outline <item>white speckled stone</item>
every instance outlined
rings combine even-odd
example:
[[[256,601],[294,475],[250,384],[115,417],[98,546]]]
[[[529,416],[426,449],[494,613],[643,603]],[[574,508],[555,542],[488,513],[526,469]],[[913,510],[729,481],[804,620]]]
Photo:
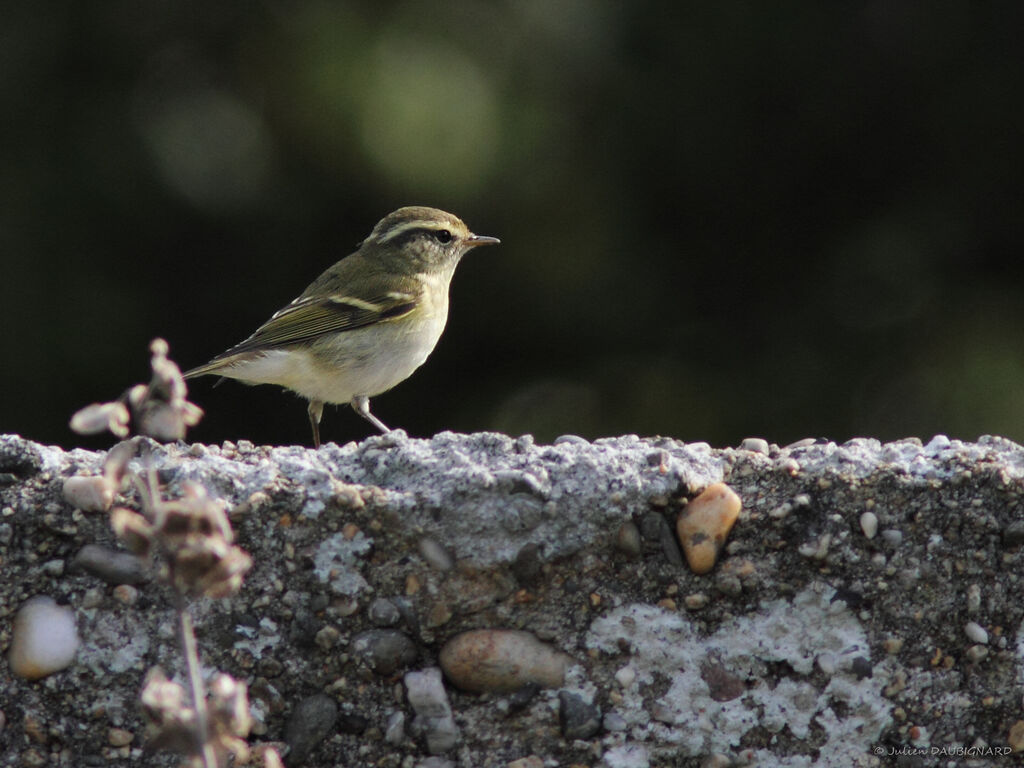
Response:
[[[12,637],[9,653],[9,660],[12,672],[17,676],[28,679],[38,679],[59,671],[70,665],[75,656],[79,643],[73,610],[58,605],[50,597],[38,596],[27,601],[20,609],[14,621]]]
[[[965,627],[965,633],[969,639],[975,643],[984,644],[988,644],[988,633],[982,626],[977,623],[972,621],[967,623]]]
[[[878,527],[878,517],[873,513],[869,511],[862,514],[859,521],[862,530],[865,536],[869,539],[873,539],[877,533]]]

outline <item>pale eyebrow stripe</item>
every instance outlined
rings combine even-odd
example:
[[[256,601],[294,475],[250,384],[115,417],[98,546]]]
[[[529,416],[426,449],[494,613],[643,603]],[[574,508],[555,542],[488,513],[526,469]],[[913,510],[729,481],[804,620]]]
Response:
[[[378,243],[385,243],[411,230],[424,229],[438,230],[444,228],[439,222],[431,221],[418,220],[403,223],[394,226],[378,238]]]

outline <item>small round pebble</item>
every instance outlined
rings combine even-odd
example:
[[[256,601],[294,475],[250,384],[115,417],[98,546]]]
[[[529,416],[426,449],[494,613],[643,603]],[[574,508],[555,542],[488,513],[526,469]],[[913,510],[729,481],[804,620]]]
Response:
[[[319,648],[325,652],[330,651],[336,644],[340,636],[339,630],[332,626],[327,625],[321,628],[314,637],[314,641]]]
[[[545,764],[542,758],[536,755],[531,755],[514,760],[508,763],[505,768],[544,768]]]
[[[742,450],[766,455],[769,453],[770,447],[768,441],[762,438],[752,437],[747,437],[741,443],[738,449]]]
[[[860,516],[860,527],[864,534],[869,540],[874,538],[877,533],[878,527],[878,518],[873,512],[867,511]]]
[[[605,730],[611,732],[625,731],[628,727],[626,720],[618,712],[609,712],[604,715],[602,723]]]
[[[121,584],[114,588],[112,593],[114,598],[123,605],[130,606],[134,605],[138,599],[138,591],[136,587],[128,584]]]
[[[563,735],[566,739],[575,740],[585,740],[597,734],[601,726],[601,719],[600,710],[594,705],[586,702],[579,695],[563,690],[559,692],[559,718]]]
[[[670,564],[676,567],[682,567],[683,559],[676,537],[673,533],[671,527],[661,513],[651,512],[642,517],[640,528],[643,536],[646,540],[659,542],[666,558]]]
[[[445,758],[438,756],[431,756],[420,761],[415,764],[415,768],[455,768],[455,764]]]
[[[376,598],[370,604],[367,611],[368,617],[372,623],[380,627],[390,627],[398,624],[401,619],[401,615],[398,608],[391,600],[384,598]]]
[[[1002,538],[1004,546],[1009,547],[1015,547],[1024,544],[1024,520],[1015,520],[1007,525],[1002,532]]]
[[[1009,731],[1007,740],[1008,744],[1014,752],[1024,752],[1024,719],[1015,722],[1011,727]]]
[[[631,666],[628,665],[618,670],[615,674],[616,681],[624,688],[628,688],[636,679],[636,670]]]
[[[382,676],[390,675],[400,668],[410,666],[418,656],[418,651],[412,640],[401,631],[393,629],[374,629],[361,632],[353,638],[350,648],[353,654],[362,658],[373,671]]]
[[[708,595],[699,592],[687,595],[684,599],[684,604],[688,610],[699,610],[705,608],[709,601]]]
[[[405,725],[406,717],[404,712],[399,710],[394,712],[389,716],[385,726],[384,739],[387,743],[393,746],[399,746],[405,741]]]
[[[553,441],[553,445],[569,444],[580,445],[589,445],[587,440],[577,435],[571,434],[566,434],[558,437]]]
[[[964,630],[966,635],[972,642],[980,644],[987,644],[989,639],[987,631],[982,626],[973,621],[966,624]]]
[[[19,677],[32,680],[41,678],[66,668],[73,661],[79,645],[74,614],[70,608],[59,606],[50,597],[38,596],[29,600],[22,606],[14,620],[9,656],[9,660],[12,672]]]
[[[420,553],[430,566],[438,570],[443,571],[450,571],[454,566],[454,560],[445,547],[432,538],[428,537],[424,537],[419,540],[419,549]]]
[[[540,582],[543,577],[543,564],[540,547],[534,543],[528,543],[520,549],[510,567],[512,574],[520,585],[526,587],[534,586]]]
[[[979,644],[975,644],[970,647],[965,654],[968,660],[973,663],[978,663],[987,657],[988,653],[988,649],[985,645]]]
[[[980,585],[976,584],[972,584],[968,588],[966,596],[966,605],[968,613],[975,614],[979,612],[981,605],[981,597],[982,597]]]
[[[412,726],[424,734],[428,753],[437,754],[451,750],[457,742],[458,732],[442,679],[441,670],[436,667],[430,667],[420,671],[406,673],[403,679],[408,700],[416,715]]]
[[[148,580],[149,574],[142,560],[133,554],[94,544],[87,544],[81,548],[72,560],[68,569],[70,573],[85,573],[97,577],[110,584],[142,584]]]
[[[571,657],[540,641],[531,633],[519,630],[483,629],[465,632],[455,636],[446,643],[439,654],[440,665],[451,682],[462,690],[477,692],[491,691],[508,692],[514,691],[531,682],[551,688],[563,685],[565,672],[572,663]]]
[[[630,557],[639,557],[642,553],[642,542],[639,529],[636,524],[631,521],[627,521],[620,526],[617,532],[615,540],[615,547],[621,552]]]
[[[677,533],[690,568],[695,574],[706,574],[713,568],[723,545],[738,517],[742,504],[739,496],[724,483],[718,483],[710,486],[683,509],[677,519]]]
[[[898,655],[904,646],[904,641],[902,638],[894,637],[888,637],[883,643],[883,647],[888,655]]]
[[[113,502],[114,496],[114,491],[107,479],[102,476],[75,476],[65,479],[63,486],[63,498],[72,506],[87,512],[104,512],[109,510]]]
[[[133,732],[120,728],[112,728],[108,730],[108,743],[114,747],[122,747],[127,746],[132,743],[134,736]]]
[[[295,707],[285,726],[285,740],[290,748],[287,764],[294,766],[303,764],[316,746],[330,734],[338,717],[338,708],[336,702],[330,697],[324,694],[315,694],[299,702]]]
[[[903,533],[898,529],[885,529],[881,534],[884,541],[891,547],[897,547],[901,545],[903,538]]]
[[[530,682],[515,691],[509,697],[507,703],[509,713],[514,713],[522,710],[533,701],[541,689],[540,685]]]

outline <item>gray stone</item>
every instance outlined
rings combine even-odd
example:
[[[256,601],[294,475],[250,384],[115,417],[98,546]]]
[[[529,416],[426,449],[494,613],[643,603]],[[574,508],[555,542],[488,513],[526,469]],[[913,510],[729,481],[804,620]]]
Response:
[[[370,604],[367,610],[367,615],[371,622],[380,627],[392,627],[398,624],[401,619],[401,615],[397,606],[391,601],[385,598],[375,598]]]
[[[674,566],[683,567],[683,556],[674,532],[668,522],[663,515],[657,512],[650,512],[643,517],[641,523],[641,531],[645,539],[657,542],[666,559]]]
[[[510,567],[513,575],[521,586],[528,587],[536,585],[542,577],[542,563],[540,555],[540,549],[535,543],[529,543],[520,549]]]
[[[384,734],[384,738],[387,743],[393,746],[399,746],[405,741],[405,726],[406,718],[405,713],[399,710],[392,713],[388,718]]]
[[[418,653],[415,643],[403,632],[393,629],[375,629],[361,632],[353,638],[351,645],[352,653],[363,660],[373,671],[380,675],[389,675],[401,668],[409,666],[417,659]]]
[[[564,737],[571,740],[586,740],[597,734],[601,727],[601,717],[600,710],[592,704],[586,702],[578,695],[564,690],[559,692],[559,716],[561,729]]]
[[[412,727],[423,734],[428,751],[432,754],[446,752],[454,747],[458,737],[458,733],[443,683],[441,670],[435,666],[418,672],[410,672],[405,675],[404,681],[409,702],[416,714]]]
[[[71,562],[68,569],[69,573],[83,573],[98,577],[109,584],[116,585],[124,584],[137,585],[146,583],[150,577],[149,572],[144,562],[136,556],[127,552],[114,550],[100,545],[88,544],[79,550]]]
[[[1006,547],[1017,547],[1024,543],[1024,519],[1019,520],[1015,520],[1006,525],[1002,534],[1003,542]]]
[[[752,437],[747,437],[741,443],[739,449],[765,455],[769,454],[770,447],[768,441],[762,438]]]
[[[285,740],[289,747],[287,759],[288,765],[302,765],[320,742],[324,740],[332,730],[338,718],[338,708],[336,702],[329,696],[322,694],[315,694],[299,702],[295,707],[285,727]]]

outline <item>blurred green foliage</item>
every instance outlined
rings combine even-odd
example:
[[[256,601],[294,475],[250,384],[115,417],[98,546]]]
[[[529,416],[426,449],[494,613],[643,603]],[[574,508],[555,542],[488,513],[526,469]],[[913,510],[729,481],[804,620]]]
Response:
[[[448,331],[430,361],[408,381],[374,401],[375,414],[417,436],[444,430],[498,429],[548,440],[558,435],[664,434],[721,445],[755,434],[781,443],[806,436],[1004,435],[1024,441],[1024,175],[1024,60],[1022,3],[619,3],[609,0],[400,2],[44,2],[7,7],[0,31],[0,319],[0,429],[43,441],[74,445],[66,420],[75,409],[147,378],[148,340],[163,335],[183,368],[200,363],[241,339],[365,236],[382,215],[405,203],[445,207],[504,244],[469,256],[456,276]],[[306,443],[305,405],[278,390],[198,381],[191,397],[209,412],[194,438]],[[327,410],[324,437],[344,442],[367,434],[365,422],[343,409]]]

